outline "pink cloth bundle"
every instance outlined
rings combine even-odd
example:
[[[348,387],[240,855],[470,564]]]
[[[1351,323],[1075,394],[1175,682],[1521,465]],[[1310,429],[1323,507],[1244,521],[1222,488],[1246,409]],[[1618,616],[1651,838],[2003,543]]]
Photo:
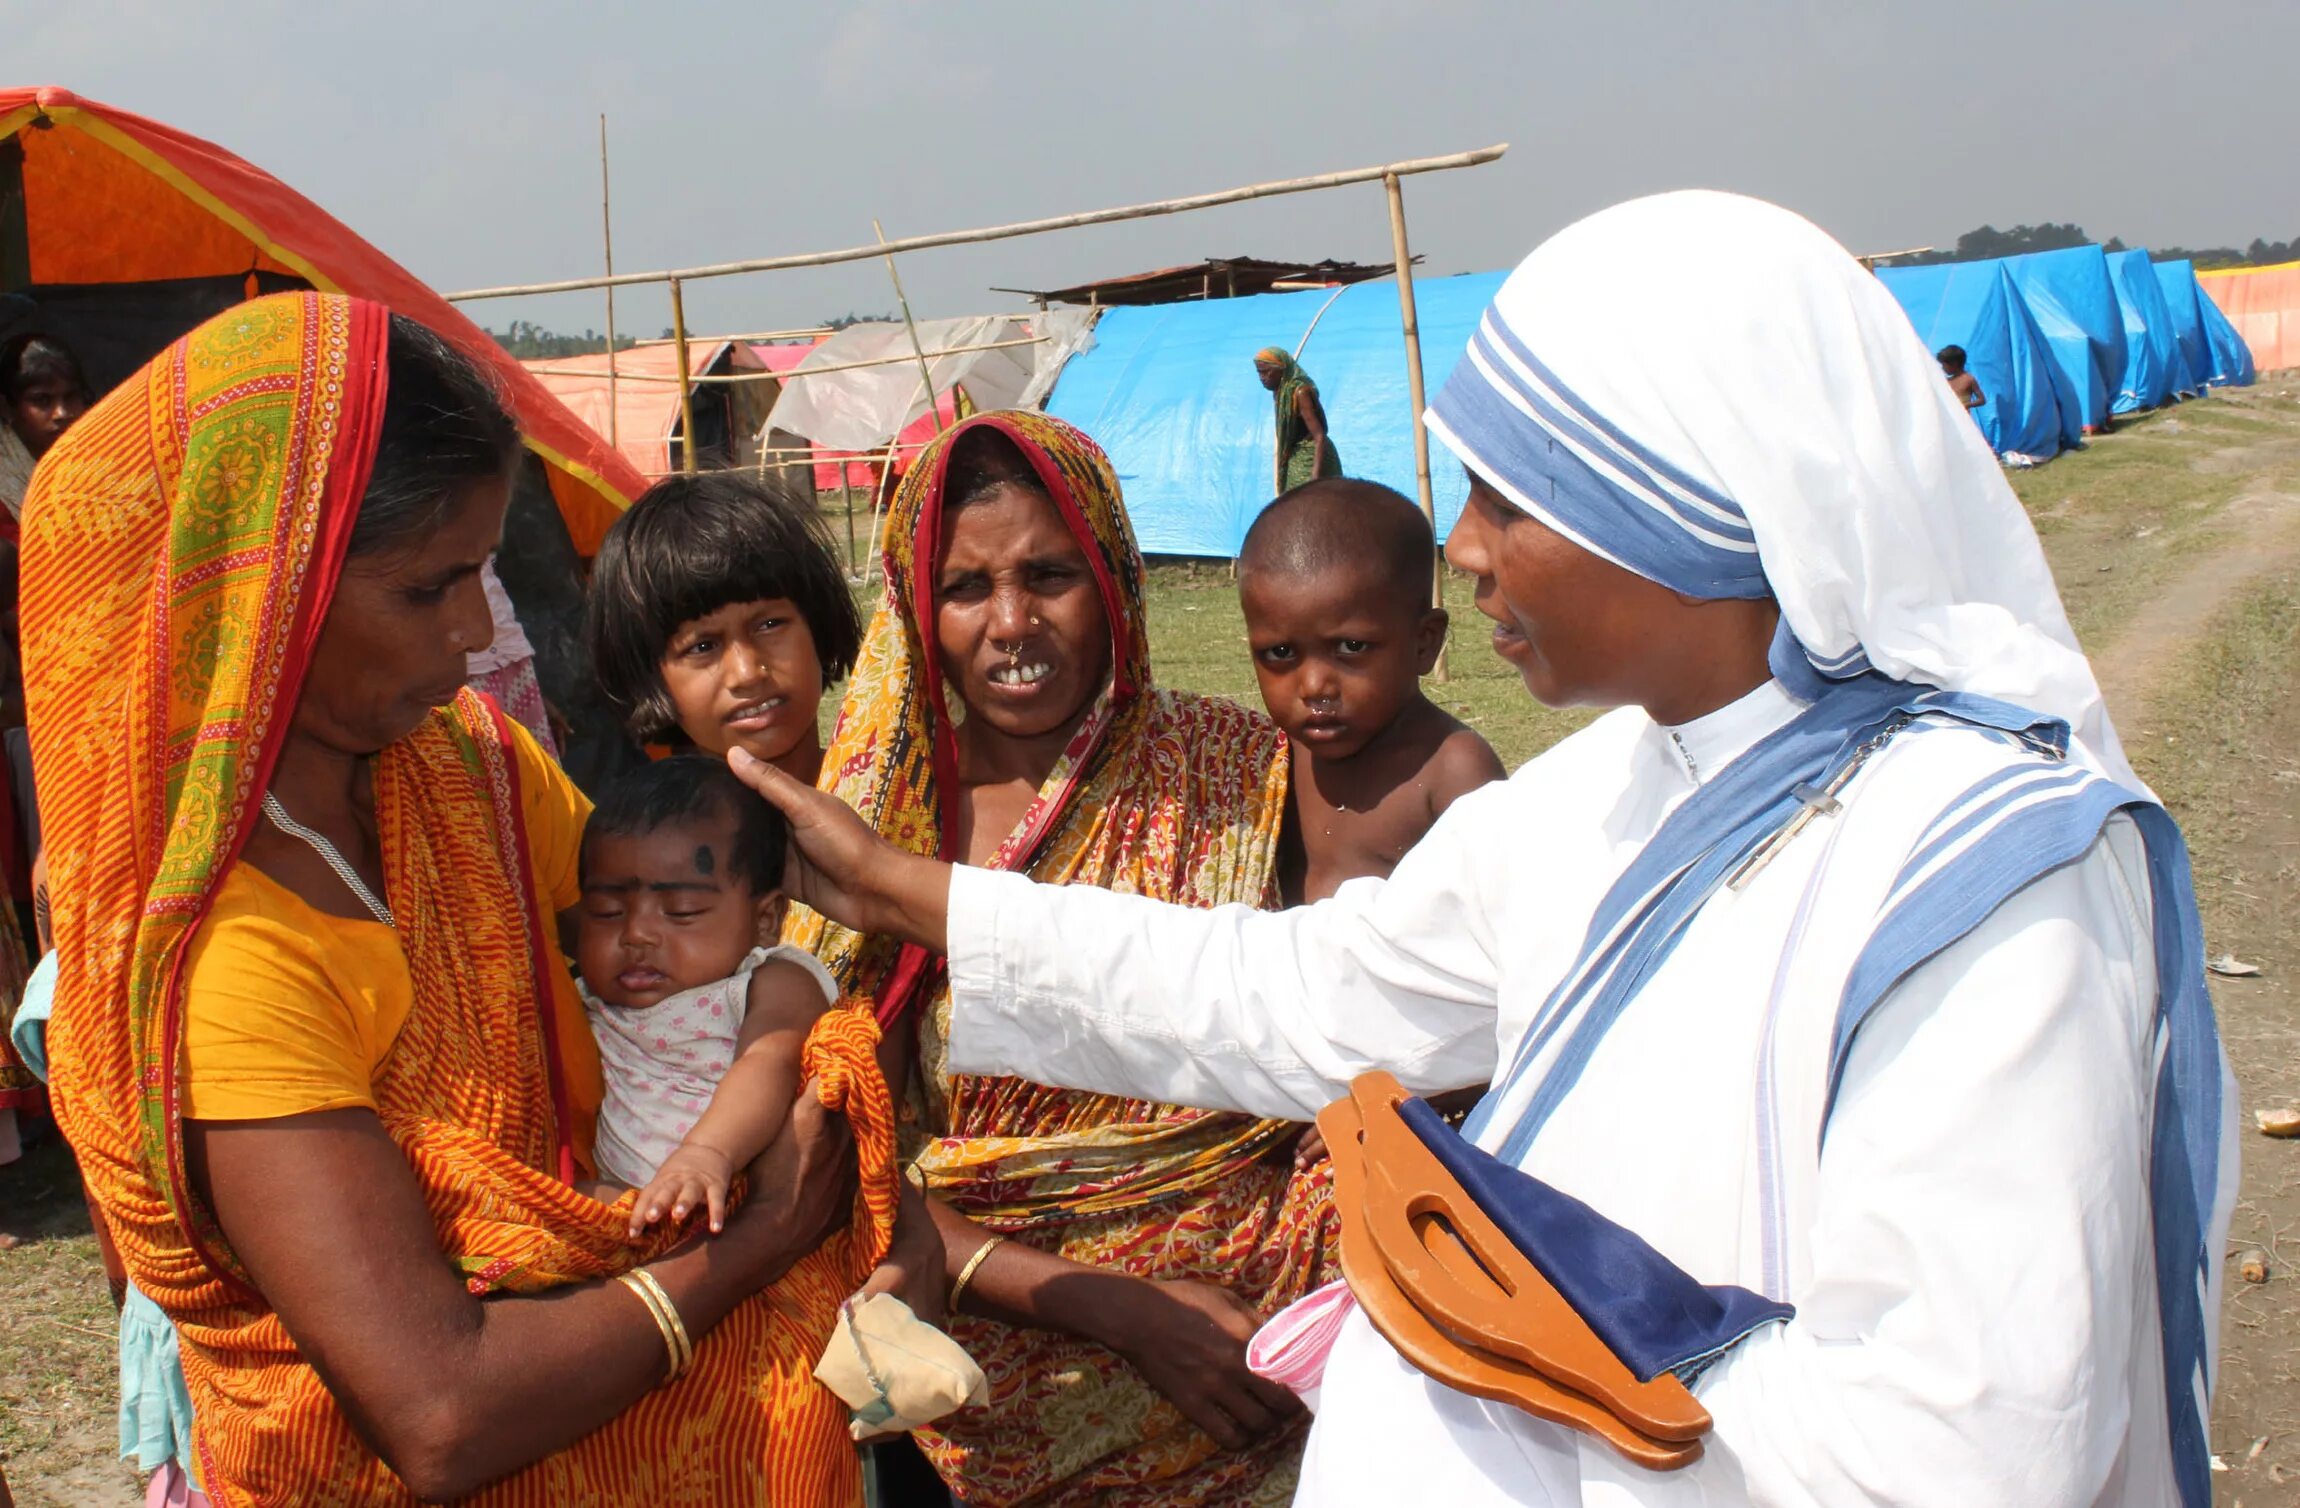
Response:
[[[1279,1311],[1250,1338],[1245,1356],[1251,1372],[1294,1390],[1314,1412],[1326,1364],[1344,1323],[1357,1305],[1345,1281],[1337,1279]]]

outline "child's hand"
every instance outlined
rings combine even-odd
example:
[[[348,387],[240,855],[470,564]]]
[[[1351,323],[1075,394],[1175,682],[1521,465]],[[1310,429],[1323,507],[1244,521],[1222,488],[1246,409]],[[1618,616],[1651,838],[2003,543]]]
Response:
[[[637,1241],[648,1227],[667,1215],[675,1223],[684,1220],[691,1211],[707,1205],[710,1231],[715,1235],[723,1229],[733,1168],[725,1155],[707,1146],[687,1141],[676,1149],[663,1161],[653,1179],[640,1192],[633,1205],[629,1231],[630,1238]]]

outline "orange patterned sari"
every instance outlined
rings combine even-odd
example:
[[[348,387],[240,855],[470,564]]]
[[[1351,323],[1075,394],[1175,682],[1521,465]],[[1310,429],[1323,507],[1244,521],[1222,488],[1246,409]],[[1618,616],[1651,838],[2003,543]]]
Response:
[[[177,1323],[196,1419],[194,1475],[215,1503],[401,1504],[414,1499],[370,1451],[246,1276],[185,1177],[181,1128],[182,958],[253,824],[328,605],[369,470],[384,393],[385,310],[338,296],[298,294],[253,301],[200,327],[89,413],[48,459],[24,515],[27,683],[47,821],[62,1002],[51,1035],[57,1110],[134,1279]],[[576,1008],[528,855],[508,730],[498,709],[470,692],[373,761],[388,894],[414,982],[414,1009],[374,1079],[378,1114],[419,1180],[444,1253],[475,1293],[521,1293],[613,1275],[661,1251],[625,1242],[623,1216],[568,1186],[584,1148],[570,1086],[588,1037],[555,1029]],[[860,1486],[844,1410],[809,1375],[837,1308],[882,1252],[892,1217],[892,1126],[867,1019],[830,1019],[810,1043],[810,1060],[852,1117],[867,1172],[854,1226],[700,1340],[691,1371],[575,1445],[470,1499],[487,1505],[853,1503]]]
[[[942,793],[955,788],[956,744],[941,677],[931,587],[943,529],[943,487],[954,438],[976,426],[993,426],[1017,443],[1089,558],[1113,633],[1111,681],[995,862],[1048,882],[1095,885],[1192,905],[1275,904],[1275,850],[1288,770],[1283,735],[1263,718],[1229,703],[1151,687],[1139,556],[1109,462],[1089,438],[1054,418],[1020,412],[982,415],[945,433],[909,472],[890,509],[883,539],[888,590],[870,629],[825,760],[823,781],[893,842],[917,853],[943,853]],[[1325,1167],[1297,1177],[1290,1152],[1297,1126],[945,1071],[949,1000],[941,959],[799,915],[786,935],[818,952],[856,1005],[873,1004],[883,1022],[916,1018],[925,1102],[913,1170],[930,1192],[981,1224],[1080,1262],[1155,1279],[1198,1279],[1225,1286],[1268,1314],[1335,1274],[1336,1246]],[[988,1374],[991,1400],[918,1435],[948,1482],[969,1503],[1180,1505],[1289,1499],[1301,1445],[1298,1429],[1240,1453],[1223,1453],[1113,1352],[1078,1338],[961,1316],[950,1329]]]

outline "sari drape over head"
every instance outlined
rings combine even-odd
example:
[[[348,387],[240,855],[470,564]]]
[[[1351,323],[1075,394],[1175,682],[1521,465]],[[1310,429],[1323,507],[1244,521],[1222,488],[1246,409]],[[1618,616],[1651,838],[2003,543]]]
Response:
[[[1012,440],[1085,553],[1112,632],[1111,678],[993,863],[1047,882],[1091,885],[1198,906],[1276,903],[1275,854],[1288,774],[1283,735],[1265,719],[1230,703],[1152,687],[1140,557],[1108,459],[1083,433],[1043,414],[985,413],[948,431],[924,452],[896,494],[882,535],[887,591],[869,629],[824,765],[822,782],[903,849],[950,857],[945,801],[957,791],[957,726],[943,678],[933,586],[946,520],[945,484],[955,442],[985,426]],[[1080,1262],[1150,1278],[1212,1281],[1270,1313],[1330,1276],[1335,1241],[1324,1165],[1297,1177],[1290,1151],[1299,1126],[1051,1088],[1017,1079],[948,1074],[943,1067],[950,1008],[942,959],[800,913],[785,935],[817,952],[858,1008],[868,1002],[883,1022],[917,1022],[925,1138],[911,1169],[927,1190],[976,1222]],[[991,1401],[919,1434],[946,1479],[971,1503],[1189,1503],[1287,1495],[1300,1442],[1294,1430],[1243,1453],[1223,1454],[1116,1355],[1086,1340],[959,1315],[950,1328],[990,1378]]]
[[[25,512],[26,675],[46,826],[60,972],[52,1048],[57,1111],[134,1280],[177,1324],[196,1415],[193,1472],[215,1503],[399,1504],[414,1498],[369,1449],[249,1279],[185,1173],[182,1126],[185,953],[255,822],[328,610],[370,471],[385,397],[388,312],[338,295],[290,294],[252,301],[199,327],[91,411],[46,457]],[[414,1007],[374,1077],[376,1112],[421,1186],[444,1255],[476,1294],[521,1293],[611,1276],[662,1253],[676,1234],[631,1246],[624,1215],[569,1186],[587,1152],[576,1086],[597,1084],[596,1065],[569,1061],[589,1040],[557,1029],[575,1007],[528,850],[509,726],[496,706],[469,691],[372,760],[387,895],[414,984]],[[866,1020],[828,1017],[809,1044],[810,1068],[851,1118],[866,1172],[853,1226],[698,1341],[692,1369],[573,1446],[467,1499],[480,1504],[853,1502],[860,1487],[844,1409],[808,1375],[840,1301],[873,1267],[892,1223],[891,1122]]]

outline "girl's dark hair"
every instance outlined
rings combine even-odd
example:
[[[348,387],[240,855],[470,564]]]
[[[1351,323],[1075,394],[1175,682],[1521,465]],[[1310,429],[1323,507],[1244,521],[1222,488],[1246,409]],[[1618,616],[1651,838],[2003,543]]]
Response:
[[[1010,485],[1045,496],[1047,489],[1018,446],[1008,435],[985,423],[966,432],[953,443],[944,478],[945,513],[956,512]]]
[[[731,604],[781,598],[793,602],[811,635],[826,690],[852,668],[863,632],[846,576],[818,514],[769,490],[746,474],[723,472],[667,478],[650,487],[608,531],[594,565],[588,607],[588,639],[601,693],[639,739],[657,739],[677,729],[677,718],[661,675],[662,656],[680,626]]]
[[[697,755],[681,755],[650,762],[617,778],[608,787],[586,823],[581,852],[581,870],[588,877],[591,844],[602,836],[642,836],[669,825],[723,816],[731,818],[736,828],[727,870],[758,894],[781,888],[789,825],[781,812],[742,783],[722,761]]]
[[[507,475],[519,448],[519,430],[486,372],[428,327],[396,313],[390,319],[387,353],[387,391],[372,474],[346,549],[353,556],[412,546],[443,523],[460,490],[474,482]]]
[[[75,354],[59,338],[39,333],[22,333],[0,345],[0,395],[13,404],[30,385],[46,380],[67,381],[83,399],[93,401],[93,392]]]

